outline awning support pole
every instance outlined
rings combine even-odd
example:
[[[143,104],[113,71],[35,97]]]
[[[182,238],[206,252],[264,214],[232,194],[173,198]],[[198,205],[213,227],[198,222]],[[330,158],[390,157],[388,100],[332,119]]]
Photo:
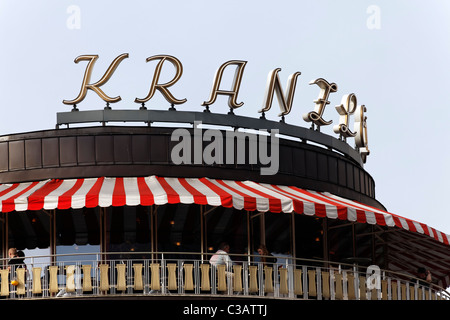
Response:
[[[295,214],[296,214],[293,210],[291,213],[291,254],[294,259],[296,259],[296,247],[295,224]]]
[[[204,213],[204,205],[200,205],[200,225],[201,243],[201,262],[202,264],[204,260],[205,244],[205,236],[206,238],[205,231],[205,224],[206,226],[205,215],[208,213]]]
[[[323,240],[322,238],[323,244],[323,260],[325,261],[324,266],[326,268],[330,267],[329,266],[329,260],[328,241],[328,221],[326,217],[322,219],[324,220],[323,221],[322,225],[323,229]]]
[[[2,230],[3,252],[3,258],[7,258],[8,256],[8,243],[9,239],[8,234],[8,213],[3,212],[2,215],[3,215],[2,224]],[[3,261],[4,265],[5,267],[6,265],[6,260]]]
[[[158,235],[157,234],[157,213],[158,207],[157,205],[153,205],[151,206],[150,207],[150,212],[151,232],[151,249],[152,253],[151,258],[153,262],[155,258],[155,251],[156,253]]]
[[[355,257],[356,257],[356,238],[355,223],[352,223],[352,256]]]
[[[106,208],[100,207],[100,239],[101,257],[101,261],[106,260],[106,219],[107,221],[106,212]]]
[[[250,213],[247,209],[246,213],[247,219],[247,248],[248,262],[250,265],[251,259],[250,260],[251,249],[251,224]]]
[[[56,209],[54,209],[49,213],[50,223],[50,230],[49,234],[50,238],[50,249],[51,261],[51,265],[54,265],[56,262]]]

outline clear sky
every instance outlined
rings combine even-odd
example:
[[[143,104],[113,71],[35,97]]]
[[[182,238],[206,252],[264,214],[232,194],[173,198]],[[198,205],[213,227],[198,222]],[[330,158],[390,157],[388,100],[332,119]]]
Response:
[[[300,71],[291,113],[286,118],[286,123],[310,127],[302,118],[302,114],[313,110],[319,87],[307,84],[313,79],[323,78],[338,85],[338,91],[332,94],[324,117],[336,123],[339,118],[334,106],[339,104],[343,95],[355,92],[359,103],[367,107],[369,148],[371,153],[364,168],[375,178],[377,198],[390,212],[425,223],[445,233],[450,233],[450,213],[448,208],[450,151],[444,143],[449,135],[450,41],[450,2],[443,0],[338,1],[334,0],[306,1],[196,1],[97,1],[63,0],[45,1],[1,0],[0,5],[0,135],[55,128],[56,113],[71,110],[61,101],[74,99],[78,94],[87,62],[74,63],[75,57],[85,54],[99,54],[92,77],[93,82],[98,80],[115,57],[127,52],[130,56],[120,64],[111,80],[102,88],[110,96],[122,96],[122,101],[112,105],[112,109],[138,109],[133,99],[147,95],[155,64],[145,62],[146,58],[158,54],[168,54],[177,57],[183,64],[184,75],[171,90],[177,98],[189,100],[177,110],[196,111],[203,110],[202,103],[208,99],[215,71],[224,62],[235,59],[247,61],[238,100],[245,104],[234,112],[239,115],[259,117],[268,73],[275,68],[281,68],[280,77],[284,86],[290,74]],[[84,101],[78,105],[80,110],[102,109],[105,103],[91,90]],[[148,108],[165,110],[170,106],[158,93],[147,104]],[[212,112],[223,113],[229,112],[225,96],[210,107]],[[276,101],[266,117],[277,121],[278,107]],[[322,132],[335,136],[331,126],[322,127]],[[169,71],[163,72],[162,81],[174,77]]]

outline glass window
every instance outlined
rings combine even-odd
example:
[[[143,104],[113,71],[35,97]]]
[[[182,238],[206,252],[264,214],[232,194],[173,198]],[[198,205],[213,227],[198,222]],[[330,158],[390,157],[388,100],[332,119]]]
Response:
[[[57,210],[55,214],[56,236],[56,250],[55,254],[60,255],[70,255],[68,256],[57,256],[56,262],[75,263],[76,260],[81,264],[86,264],[89,262],[95,261],[99,258],[96,254],[100,252],[100,208],[82,208],[78,209]]]
[[[354,256],[353,251],[352,225],[346,221],[336,220],[328,220],[328,236],[329,260],[336,262],[341,262],[345,263],[346,259],[350,258]]]
[[[247,211],[238,210],[233,208],[218,207],[214,208],[209,207],[206,211],[207,213],[205,218],[206,230],[206,247],[208,253],[214,253],[218,248],[221,242],[227,242],[230,246],[230,255],[237,254],[247,254],[248,249],[247,224]],[[231,258],[234,260],[244,259],[244,257],[235,256]]]
[[[371,259],[373,255],[373,229],[372,231],[373,226],[361,223],[355,223],[355,230],[356,246],[355,250],[356,254],[356,257],[362,258],[366,258]]]
[[[108,256],[113,259],[127,259],[136,258],[138,254],[140,258],[144,258],[145,254],[151,251],[150,213],[150,208],[141,206],[125,206],[121,207],[111,207],[106,209],[106,224],[105,251],[110,253],[117,252],[117,254]]]
[[[292,218],[291,214],[266,212],[264,215],[265,219],[265,238],[266,246],[271,253],[286,254],[290,255],[292,253],[291,238],[291,229],[292,231],[291,222]]]
[[[77,209],[57,210],[55,215],[56,221],[56,246],[71,246],[75,244],[80,245],[100,245],[100,227],[99,208],[83,208],[81,209]]]
[[[162,206],[158,206],[156,210],[157,224],[156,236],[157,238],[157,251],[162,252],[201,252],[201,238],[200,221],[201,213],[200,206],[196,205],[172,204]],[[188,254],[184,258],[200,258],[197,256],[193,256]],[[176,255],[176,257],[180,257],[180,255]]]
[[[14,247],[20,250],[39,248],[48,248],[50,244],[50,236],[49,232],[50,228],[50,216],[42,211],[32,211],[18,212],[14,211],[7,214],[8,224],[8,248]]]
[[[295,230],[296,252],[296,258],[315,259],[323,260],[323,236],[322,219],[320,218],[312,217],[300,214],[295,214]]]

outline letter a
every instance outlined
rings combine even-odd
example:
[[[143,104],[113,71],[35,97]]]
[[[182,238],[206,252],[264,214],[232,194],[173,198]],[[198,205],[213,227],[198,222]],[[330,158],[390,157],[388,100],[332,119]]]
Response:
[[[106,95],[100,88],[103,85],[109,80],[121,61],[126,58],[128,58],[128,53],[124,53],[116,58],[111,64],[101,79],[97,82],[93,84],[89,84],[91,76],[93,67],[95,63],[98,58],[98,55],[83,55],[76,58],[74,62],[77,63],[80,61],[89,61],[84,76],[80,92],[77,98],[73,100],[63,100],[63,104],[73,105],[77,104],[84,100],[86,96],[88,89],[92,90],[98,94],[104,101],[108,103],[112,103],[117,102],[121,100],[120,96],[113,98]]]
[[[235,109],[242,106],[244,102],[238,103],[236,101],[242,77],[245,66],[247,62],[246,61],[232,60],[227,62],[220,66],[215,75],[213,86],[209,100],[210,101],[206,101],[201,105],[205,106],[209,106],[215,102],[218,94],[225,95],[229,96],[228,104],[231,109]],[[237,65],[233,82],[233,87],[231,91],[223,90],[219,89],[224,70],[228,65]]]

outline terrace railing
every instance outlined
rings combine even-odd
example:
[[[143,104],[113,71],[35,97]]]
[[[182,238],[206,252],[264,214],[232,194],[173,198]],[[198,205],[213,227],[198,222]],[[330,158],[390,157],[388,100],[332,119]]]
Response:
[[[435,285],[423,285],[409,276],[381,270],[375,266],[368,269],[359,267],[355,265],[333,264],[323,261],[294,259],[283,256],[277,257],[277,263],[264,264],[258,261],[259,256],[232,256],[234,264],[213,266],[209,262],[207,255],[184,253],[146,253],[146,258],[128,253],[112,253],[98,254],[68,255],[29,257],[25,265],[14,265],[0,270],[0,299],[60,299],[69,297],[120,296],[183,295],[197,295],[242,297],[247,296],[286,299],[351,300],[450,300],[449,292]],[[120,255],[131,257],[127,259],[113,259]]]

